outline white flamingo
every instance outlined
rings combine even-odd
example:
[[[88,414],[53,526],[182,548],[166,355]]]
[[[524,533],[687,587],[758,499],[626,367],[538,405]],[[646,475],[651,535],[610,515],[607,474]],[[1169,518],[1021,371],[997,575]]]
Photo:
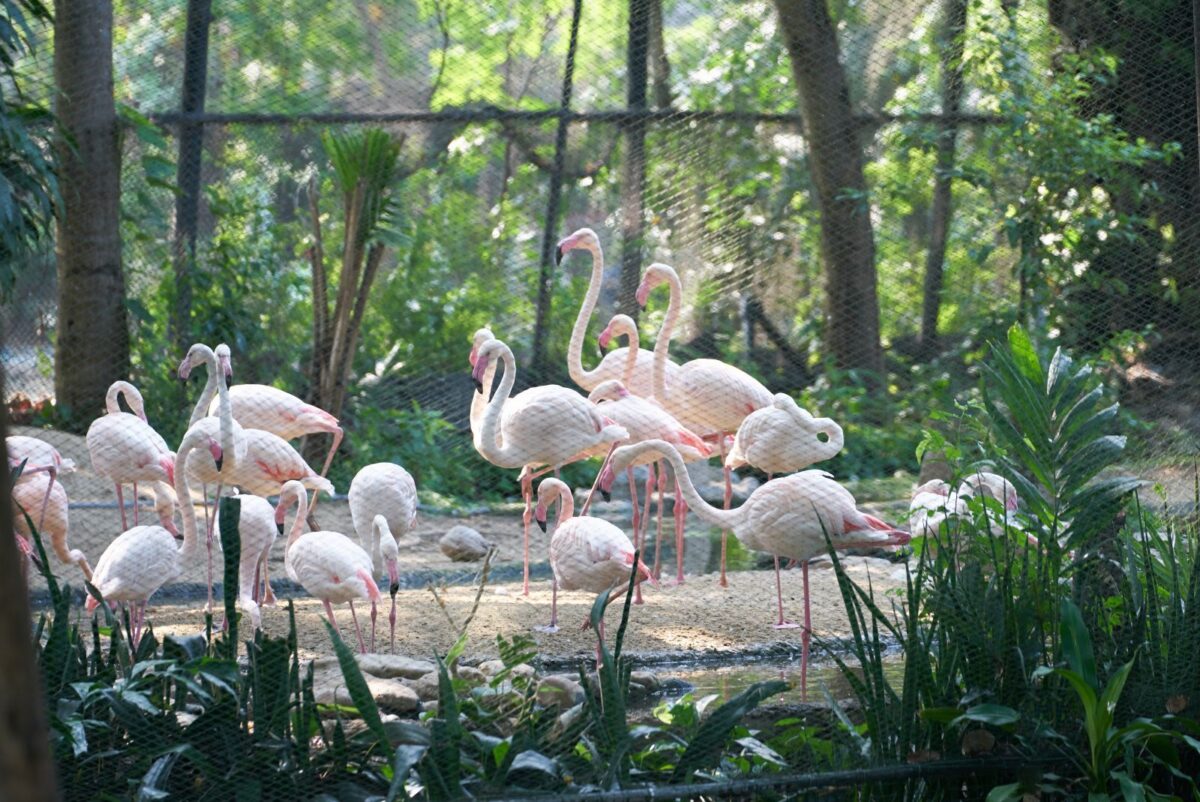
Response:
[[[54,481],[63,473],[72,472],[77,468],[72,460],[62,457],[57,449],[45,441],[35,437],[19,435],[11,435],[6,438],[6,448],[10,470],[23,465],[21,476],[17,479],[17,484],[29,482],[39,473],[48,473]],[[43,498],[39,520],[39,528],[43,524],[53,484],[45,487],[47,495]]]
[[[774,396],[771,405],[761,408],[748,415],[739,427],[732,447],[725,461],[726,468],[735,469],[748,464],[767,473],[769,481],[776,474],[794,472],[836,456],[844,447],[844,434],[842,428],[830,418],[815,418],[789,395],[780,392]]]
[[[557,632],[557,589],[587,591],[598,594],[611,589],[609,604],[626,591],[631,572],[635,569],[635,549],[629,538],[617,527],[603,519],[587,516],[573,517],[574,501],[569,486],[555,478],[546,478],[538,486],[538,504],[534,514],[539,524],[545,531],[548,506],[558,501],[559,511],[549,549],[550,561],[555,576],[551,624],[542,631]],[[654,583],[651,571],[638,559],[636,568],[643,577]],[[604,637],[604,625],[602,616],[597,636],[602,643]],[[585,621],[584,629],[590,624]]]
[[[325,476],[344,435],[338,419],[330,413],[287,392],[271,386],[259,384],[240,384],[231,386],[229,390],[234,419],[244,428],[267,431],[285,440],[290,440],[310,434],[327,433],[332,434],[332,443],[320,475]],[[207,413],[214,417],[217,413],[217,403],[214,399]]]
[[[556,261],[560,262],[565,254],[576,249],[586,250],[592,256],[592,269],[586,294],[574,324],[568,348],[568,369],[571,380],[588,392],[605,380],[622,378],[627,352],[623,349],[618,349],[605,355],[597,368],[589,371],[582,366],[582,352],[588,324],[599,299],[604,269],[602,250],[596,233],[589,228],[582,228],[560,241],[556,249]],[[647,352],[638,354],[634,375],[628,380],[623,380],[627,388],[636,395],[647,397],[652,393],[652,374],[653,356]],[[665,369],[666,381],[671,382],[678,367],[674,362],[667,362]]]
[[[809,560],[828,551],[827,539],[834,549],[903,545],[909,542],[910,535],[858,510],[853,496],[823,471],[809,470],[775,479],[758,487],[742,505],[732,510],[717,509],[701,498],[688,477],[681,457],[672,445],[663,441],[650,441],[617,449],[600,479],[600,486],[611,485],[615,474],[630,461],[649,452],[661,454],[670,461],[681,481],[682,490],[695,514],[708,523],[732,530],[741,542],[749,548],[774,555],[778,611],[777,628],[793,628],[798,626],[784,619],[779,569],[780,556],[801,562],[803,575],[804,619],[802,638],[802,689],[805,689],[811,627],[808,567]]]
[[[371,556],[342,533],[326,530],[304,533],[303,528],[308,506],[306,489],[298,481],[289,481],[282,488],[276,510],[275,522],[282,525],[287,509],[295,503],[297,509],[285,550],[285,569],[289,577],[301,585],[308,594],[322,601],[331,624],[337,630],[332,604],[345,602],[349,605],[361,653],[367,652],[354,606],[355,599],[367,599],[374,609],[381,595],[372,574]]]
[[[106,414],[93,421],[87,432],[86,441],[93,469],[97,475],[107,478],[115,484],[123,531],[128,527],[123,497],[122,484],[133,484],[135,526],[138,522],[137,482],[160,482],[173,483],[174,456],[163,438],[146,422],[142,396],[133,385],[124,381],[115,381],[106,394]],[[121,412],[118,399],[123,394],[133,413]]]
[[[356,473],[350,485],[348,500],[353,523],[361,546],[371,554],[374,574],[379,577],[385,568],[378,535],[373,530],[375,516],[383,514],[394,545],[398,538],[406,536],[415,524],[417,512],[417,491],[412,476],[401,465],[380,462],[365,466]],[[396,583],[396,577],[391,577],[392,582]]]
[[[514,356],[508,346],[498,339],[491,339],[477,349],[473,375],[478,390],[484,392],[482,382],[493,359],[503,362],[504,370],[500,386],[486,407],[476,447],[488,461],[502,468],[522,468],[520,479],[525,503],[523,593],[529,595],[529,526],[532,515],[532,483],[535,469],[544,466],[557,470],[564,464],[609,451],[628,436],[625,429],[604,419],[595,406],[576,392],[556,385],[549,385],[530,388],[510,398],[516,375]]]
[[[269,552],[279,532],[275,519],[275,509],[267,499],[254,494],[241,494],[233,496],[240,502],[238,520],[238,532],[240,544],[238,604],[250,620],[254,629],[261,627],[260,594],[260,577],[266,590],[261,592],[262,606],[274,606],[275,598],[270,585],[268,570]],[[219,505],[214,517],[214,528],[220,534],[220,512]]]
[[[664,282],[669,286],[669,306],[655,344],[653,376],[654,397],[688,428],[704,437],[715,436],[718,440],[724,478],[724,509],[729,510],[732,497],[731,470],[725,462],[725,439],[736,432],[747,415],[771,404],[773,397],[763,385],[744,371],[721,361],[712,359],[695,359],[680,366],[668,384],[666,374],[670,340],[681,310],[682,288],[680,279],[674,268],[656,262],[647,268],[637,292],[637,302],[644,306],[651,291]],[[727,587],[726,570],[727,532],[723,530],[719,584]]]
[[[909,509],[909,526],[915,533],[926,535],[936,533],[942,521],[969,513],[967,500],[978,495],[998,502],[1004,508],[1000,516],[990,508],[985,510],[989,532],[994,536],[1001,536],[1007,531],[1015,530],[1020,531],[1021,527],[1012,515],[1019,507],[1019,497],[1014,486],[1000,475],[983,471],[977,471],[964,477],[958,488],[954,491],[946,481],[935,479],[923,484],[915,490]],[[1039,541],[1034,536],[1026,534],[1026,538],[1030,545],[1037,546]]]
[[[68,545],[69,516],[67,494],[61,483],[48,474],[36,474],[29,482],[19,483],[12,490],[13,510],[13,526],[18,535],[31,541],[32,534],[24,513],[33,510],[39,505],[44,505],[41,524],[37,527],[41,535],[49,537],[50,545],[60,563],[77,565],[87,581],[92,579],[93,572],[84,552],[78,549],[70,549]]]

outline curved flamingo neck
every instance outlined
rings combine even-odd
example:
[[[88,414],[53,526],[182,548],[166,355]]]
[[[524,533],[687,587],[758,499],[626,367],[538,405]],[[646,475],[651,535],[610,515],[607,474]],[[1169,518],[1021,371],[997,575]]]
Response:
[[[294,500],[290,502],[296,505],[296,512],[285,548],[285,556],[289,553],[292,547],[299,538],[304,534],[303,529],[303,525],[306,518],[308,509],[307,492],[301,489],[294,493]]]
[[[582,352],[588,324],[598,302],[603,276],[603,254],[598,242],[594,248],[585,245],[592,255],[592,269],[587,291],[573,327],[568,348],[568,369],[571,379],[580,386],[589,390],[599,381],[599,368],[589,371],[584,368],[582,362]]]
[[[223,453],[222,475],[228,475],[228,471],[237,467],[237,461],[235,443],[234,420],[232,414],[232,404],[225,378],[216,364],[214,355],[214,363],[210,366],[209,379],[215,378],[218,396],[219,440]],[[205,403],[205,409],[209,404]]]
[[[682,302],[682,287],[678,275],[674,270],[667,268],[664,272],[669,288],[669,300],[667,312],[657,337],[654,349],[654,357],[652,377],[653,396],[662,403],[667,403],[667,392],[665,378],[666,366],[668,359],[670,341],[681,310]]]
[[[730,510],[726,510],[715,507],[702,498],[694,486],[682,457],[673,445],[663,440],[648,440],[638,444],[622,448],[627,453],[630,465],[645,452],[655,452],[668,460],[671,464],[683,495],[689,506],[690,511],[706,522],[724,529],[735,529],[745,521],[749,507],[748,503]]]
[[[135,415],[141,416],[144,412],[144,401],[139,391],[129,382],[120,380],[113,383],[109,388],[106,395],[105,404],[107,414],[113,414],[120,413],[119,397],[124,396],[126,403]]]
[[[503,406],[509,398],[515,382],[515,359],[510,349],[506,345],[498,348],[500,360],[504,363],[503,376],[498,390],[488,403],[483,417],[478,446],[480,453],[493,462],[506,460],[507,445],[498,438],[498,426]],[[491,370],[493,366],[489,365],[487,369]]]
[[[622,382],[627,389],[632,385],[640,346],[639,336],[636,327],[631,327],[623,332],[626,336],[627,350],[626,361],[624,371],[622,377]]]
[[[204,435],[199,432],[189,432],[180,446],[175,458],[174,487],[181,511],[183,542],[180,548],[180,559],[185,562],[190,561],[198,551],[197,529],[198,525],[195,509],[191,496],[191,490],[186,468],[187,459],[193,449],[197,446]]]
[[[203,351],[207,375],[205,386],[189,420],[189,427],[201,419],[207,416],[213,398],[219,394],[219,384],[224,385],[223,381],[218,382],[220,370],[215,352],[205,346]]]
[[[564,484],[556,488],[558,492],[560,505],[556,526],[560,526],[565,522],[574,516],[574,498],[568,486]]]
[[[820,450],[823,455],[822,459],[829,459],[839,454],[844,446],[844,433],[841,426],[829,418],[814,419],[818,425],[816,429],[817,433],[825,433],[828,438]]]
[[[470,427],[475,441],[476,448],[478,448],[481,437],[482,420],[486,410],[492,387],[497,366],[494,361],[488,364],[482,379],[482,389],[475,392],[472,397],[469,416]]]

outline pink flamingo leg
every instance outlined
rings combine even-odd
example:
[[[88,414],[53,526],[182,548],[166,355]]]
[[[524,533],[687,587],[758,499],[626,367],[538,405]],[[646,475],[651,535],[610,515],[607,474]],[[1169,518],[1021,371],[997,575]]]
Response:
[[[206,546],[207,550],[207,579],[208,591],[206,612],[211,612],[213,608],[213,556],[214,532],[216,515],[210,517],[206,516],[207,524]],[[218,483],[215,494],[214,503],[214,508],[219,504],[223,485]]]
[[[262,573],[263,590],[261,596],[263,600],[261,606],[274,607],[276,604],[276,598],[269,580],[269,546],[263,553],[260,562]]]
[[[133,502],[134,500],[133,511],[135,527],[139,525],[139,499],[137,489],[137,483],[136,481],[132,483],[133,493]]]
[[[360,653],[366,653],[366,648],[358,622],[353,600],[348,602],[360,648]]]
[[[677,478],[675,485],[675,495],[674,508],[677,570],[676,584],[681,585],[685,582],[684,571],[685,529],[688,506],[683,497],[679,483]]]
[[[396,612],[396,605],[395,596],[393,595],[391,599],[391,607],[389,615],[390,639],[389,653],[395,654],[395,634]]]
[[[558,589],[557,578],[552,578],[552,606],[551,619],[549,625],[540,626],[534,627],[535,631],[551,634],[557,633],[560,629],[557,625],[557,591]]]
[[[337,428],[332,434],[332,443],[320,475],[324,477],[326,476],[332,461],[341,443],[344,436],[344,432],[341,428]]]
[[[46,472],[51,476],[44,496],[38,523],[39,532],[44,526],[44,520],[48,505],[54,485],[57,480],[58,469],[54,464],[31,470],[23,473],[29,473]]]
[[[328,599],[324,599],[323,602],[327,615],[331,624],[335,631],[340,633],[334,614],[333,607]]]
[[[525,476],[521,478],[521,486],[525,504],[523,515],[523,595],[528,597],[530,588],[530,525],[533,513],[532,494],[532,478],[527,471]]]
[[[777,554],[774,558],[775,581],[777,593],[777,604],[778,614],[777,621],[773,628],[780,629],[791,629],[798,628],[799,625],[784,619],[783,612],[780,571],[780,560]]]
[[[656,540],[655,557],[652,572],[656,580],[661,579],[661,559],[662,539],[664,528],[664,510],[663,512],[665,478],[662,460],[658,460],[653,465],[653,471],[656,478],[656,486],[658,497]]]
[[[653,464],[647,467],[650,473],[645,485],[644,505],[641,518],[642,522],[642,532],[638,540],[639,545],[634,548],[639,549],[644,548],[644,546],[648,531],[653,490],[653,486],[655,482]],[[641,581],[636,583],[634,604],[644,604],[641,589]]]
[[[804,561],[802,565],[802,569],[804,604],[804,624],[802,634],[802,652],[801,681],[802,699],[806,699],[807,694],[806,687],[807,672],[810,650],[811,624],[808,567],[808,562]]]
[[[632,510],[633,544],[635,551],[640,551],[641,547],[640,535],[642,522],[641,511],[633,467],[631,465],[626,471],[627,481],[630,489]],[[635,592],[635,604],[643,604],[639,585]]]
[[[370,650],[373,654],[375,650],[375,636],[377,612],[377,604],[372,600],[371,605],[370,619],[371,623],[370,638]]]
[[[123,498],[123,491],[120,483],[115,483],[118,505],[120,509],[122,524],[122,532],[127,531],[128,527],[127,520]]]
[[[724,492],[724,509],[729,510],[731,506],[732,493],[731,476],[731,471],[725,464],[726,455],[725,446],[725,434],[721,432],[718,436],[720,447],[720,455],[725,483]],[[723,530],[721,534],[721,558],[719,584],[722,587],[729,587],[726,575],[727,543],[728,531]]]

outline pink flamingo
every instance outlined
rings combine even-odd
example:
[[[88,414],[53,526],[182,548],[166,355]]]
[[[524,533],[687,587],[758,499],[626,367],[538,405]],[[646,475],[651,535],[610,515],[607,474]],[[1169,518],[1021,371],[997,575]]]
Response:
[[[13,435],[6,438],[6,446],[9,468],[14,469],[23,464],[22,474],[17,481],[17,485],[32,481],[34,476],[40,473],[48,473],[55,482],[59,474],[72,472],[76,469],[73,460],[62,457],[56,448],[40,438],[18,435]],[[39,528],[43,525],[53,484],[46,487],[46,495],[42,502]]]
[[[650,452],[662,454],[670,461],[682,483],[682,490],[695,514],[708,523],[730,529],[749,548],[774,555],[778,611],[775,628],[794,628],[798,626],[784,619],[779,568],[780,556],[801,562],[803,573],[804,619],[802,638],[802,691],[805,687],[811,630],[808,561],[827,551],[826,536],[834,549],[904,545],[910,541],[910,535],[858,510],[853,496],[825,472],[810,470],[775,479],[762,485],[738,508],[729,510],[716,509],[701,498],[686,473],[682,458],[672,445],[663,441],[650,441],[616,449],[600,480],[600,487],[611,486],[616,472],[624,468],[630,461]]]
[[[353,603],[357,599],[367,599],[374,609],[381,595],[372,574],[371,556],[342,533],[331,531],[302,532],[308,506],[306,489],[299,482],[289,481],[282,487],[275,515],[275,522],[282,527],[287,509],[294,503],[297,508],[285,550],[285,569],[289,577],[302,586],[306,592],[322,601],[331,624],[337,630],[332,604],[345,602],[349,604],[361,653],[367,652]]]
[[[61,484],[49,474],[34,476],[32,481],[18,484],[12,490],[14,530],[19,536],[31,541],[32,534],[24,513],[39,504],[44,504],[42,521],[38,528],[40,534],[49,536],[51,547],[60,563],[77,565],[86,580],[90,581],[93,573],[85,554],[81,550],[68,548],[68,534],[69,522],[67,493]],[[45,484],[49,484],[48,488],[43,489]]]
[[[415,526],[417,511],[417,492],[413,478],[402,466],[391,463],[376,463],[360,469],[351,482],[348,495],[352,519],[361,546],[371,554],[374,575],[378,576],[386,569],[390,581],[391,609],[389,616],[391,648],[394,652],[395,610],[395,597],[399,588],[398,571],[398,548],[397,537],[404,537]],[[372,617],[372,633],[376,623]]]
[[[724,508],[729,509],[732,497],[731,470],[725,462],[725,437],[736,432],[747,415],[772,403],[772,395],[761,383],[740,369],[715,359],[697,359],[681,365],[669,385],[665,379],[670,340],[681,309],[682,299],[682,285],[675,269],[657,262],[647,268],[637,292],[638,303],[644,306],[651,291],[664,282],[668,284],[670,293],[667,313],[657,338],[654,353],[653,385],[655,398],[687,427],[704,437],[716,437],[720,446],[720,454],[725,483]],[[719,584],[727,588],[726,570],[727,531],[723,531]]]
[[[558,501],[559,513],[549,547],[550,561],[555,577],[553,595],[551,624],[544,631],[557,631],[557,590],[584,590],[598,594],[613,589],[608,600],[609,604],[626,591],[630,573],[635,567],[635,549],[627,536],[613,524],[595,517],[573,517],[574,501],[569,486],[555,478],[546,478],[538,486],[538,503],[535,515],[539,525],[545,531],[548,506]],[[642,577],[656,584],[650,570],[638,559],[636,569]],[[597,635],[601,643],[604,638],[604,623],[602,617]]]
[[[523,593],[529,595],[529,526],[532,514],[532,482],[535,468],[543,466],[556,470],[567,463],[609,451],[628,436],[625,429],[606,420],[593,404],[574,391],[555,385],[549,385],[530,388],[510,398],[516,375],[515,360],[509,347],[497,338],[483,344],[477,351],[473,374],[477,389],[483,393],[483,381],[494,358],[504,363],[504,373],[500,386],[486,407],[476,444],[477,450],[490,462],[502,468],[523,468],[520,478],[525,504]]]
[[[232,497],[239,501],[238,531],[240,543],[238,605],[246,614],[255,630],[261,627],[260,597],[264,606],[274,606],[275,598],[269,582],[268,569],[269,552],[279,532],[275,520],[275,509],[267,499],[254,494],[239,494]],[[214,517],[214,529],[220,533],[219,505]],[[265,586],[265,591],[260,591],[260,577]]]
[[[177,453],[174,471],[176,497],[183,500],[183,542],[178,546],[173,533],[163,526],[136,526],[122,533],[106,548],[95,567],[92,582],[107,603],[118,602],[131,602],[132,642],[135,648],[140,638],[148,599],[165,584],[173,580],[182,572],[184,565],[194,560],[198,547],[195,509],[190,503],[190,489],[185,468],[188,455],[196,448],[206,447],[214,459],[220,461],[223,455],[220,443],[202,428],[192,427],[186,434]],[[97,600],[89,595],[85,608],[89,614],[98,606]]]
[[[622,378],[623,364],[627,354],[623,348],[606,354],[597,368],[589,371],[582,366],[582,352],[588,324],[599,299],[604,269],[603,256],[597,234],[589,228],[582,228],[560,241],[556,250],[556,262],[561,262],[564,255],[572,250],[581,249],[588,251],[592,258],[592,269],[588,289],[574,324],[568,348],[568,369],[571,379],[584,390],[589,391],[605,380]],[[647,397],[652,393],[652,374],[653,356],[649,353],[636,354],[636,367],[632,377],[623,380],[627,388],[636,395]],[[672,382],[678,366],[673,362],[668,362],[664,368],[668,383]]]
[[[732,470],[747,464],[767,473],[768,481],[776,474],[793,472],[834,457],[843,449],[844,435],[841,427],[830,418],[816,418],[799,406],[790,395],[779,393],[774,396],[771,405],[761,408],[746,416],[737,431],[733,446],[725,460],[726,467]]]
[[[333,439],[320,476],[324,477],[344,436],[344,432],[337,418],[323,409],[303,401],[290,393],[267,385],[257,384],[231,385],[229,392],[234,417],[243,428],[267,431],[285,440],[290,440],[310,434],[329,433]],[[210,416],[216,416],[218,401],[214,400],[207,411]]]
[[[1019,498],[1014,485],[998,474],[982,471],[966,475],[955,492],[944,480],[932,480],[923,484],[915,490],[909,509],[909,526],[916,533],[926,535],[935,533],[943,521],[969,512],[967,500],[977,496],[994,500],[1004,508],[1001,518],[990,508],[985,510],[989,532],[994,536],[1000,536],[1010,530],[1020,531],[1021,527],[1011,514],[1019,508]],[[1029,544],[1036,547],[1040,544],[1036,537],[1026,534],[1026,538]]]
[[[482,421],[486,410],[498,363],[493,359],[486,367],[482,376],[476,382],[476,389],[473,394],[469,414],[469,419],[474,447],[479,451],[479,436],[482,430]],[[495,338],[490,329],[482,328],[475,332],[472,346],[469,356],[469,363],[473,370],[476,364],[478,351],[487,342]],[[499,432],[497,434],[496,447],[500,446]]]
[[[244,492],[265,496],[277,495],[282,485],[288,481],[297,480],[308,489],[334,495],[334,484],[314,471],[295,448],[284,439],[268,431],[245,427],[246,455],[226,478],[227,483],[236,486]]]
[[[124,381],[116,381],[109,388],[106,398],[107,414],[93,421],[88,430],[86,440],[93,468],[96,473],[113,481],[120,510],[123,530],[128,527],[121,485],[129,482],[133,485],[135,526],[138,522],[137,485],[138,481],[174,483],[174,456],[163,438],[146,422],[142,396],[133,385]],[[127,413],[120,410],[118,399],[122,394],[133,413]]]

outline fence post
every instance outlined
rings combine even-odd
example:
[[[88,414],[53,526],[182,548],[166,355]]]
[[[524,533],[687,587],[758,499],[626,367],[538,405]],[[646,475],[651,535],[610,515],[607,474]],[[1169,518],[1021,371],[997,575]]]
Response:
[[[648,61],[650,26],[650,0],[630,0],[627,47],[627,105],[630,116],[622,125],[623,151],[621,181],[621,219],[622,253],[618,303],[619,310],[636,318],[639,308],[635,296],[640,279],[643,257],[645,174],[645,149]]]
[[[191,271],[195,261],[203,142],[203,122],[185,119],[180,124],[174,244],[174,275],[176,296],[172,316],[173,339],[180,353],[189,346],[189,325],[192,297]],[[205,109],[209,31],[211,20],[211,0],[188,0],[185,39],[184,68],[181,92],[181,112],[185,115],[202,113]]]
[[[573,76],[582,4],[582,0],[574,0],[568,46],[565,62],[556,135],[553,169],[550,175],[547,205],[541,248],[534,334],[530,366],[530,380],[538,384],[547,373],[546,348],[554,273],[554,251],[557,235],[570,113],[570,106],[573,90]]]

